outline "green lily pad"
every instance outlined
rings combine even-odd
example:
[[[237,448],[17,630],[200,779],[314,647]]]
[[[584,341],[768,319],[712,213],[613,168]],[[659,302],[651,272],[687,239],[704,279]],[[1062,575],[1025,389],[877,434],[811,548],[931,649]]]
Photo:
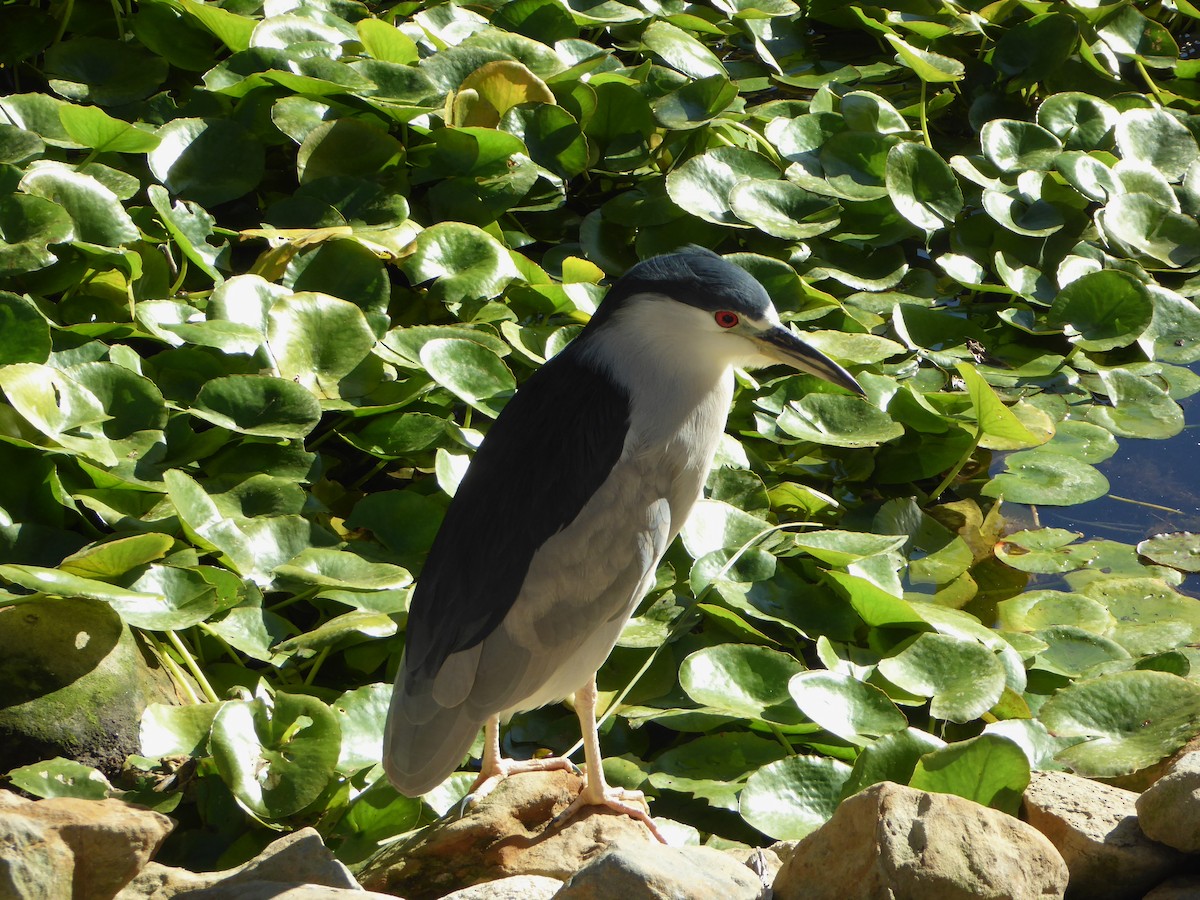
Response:
[[[716,75],[726,76],[726,70],[719,60],[705,45],[682,29],[662,20],[649,24],[640,38],[647,48],[672,67],[695,79]]]
[[[1059,691],[1042,706],[1038,717],[1050,732],[1057,737],[1078,737],[1086,740],[1059,752],[1055,758],[1080,774],[1095,777],[1110,777],[1127,774],[1154,764],[1179,748],[1200,729],[1200,685],[1164,672],[1136,671],[1113,674],[1074,683]]]
[[[1188,572],[1200,572],[1200,535],[1189,532],[1155,534],[1152,538],[1140,542],[1137,546],[1137,552],[1157,563]]]
[[[1038,106],[1037,119],[1038,124],[1052,133],[1063,143],[1064,149],[1086,151],[1103,147],[1106,143],[1111,144],[1111,135],[1120,115],[1112,105],[1099,98],[1080,92],[1064,92],[1049,97]],[[1065,15],[1053,18],[1068,19]]]
[[[139,239],[139,231],[115,194],[95,178],[58,164],[51,164],[32,170],[21,181],[22,191],[56,203],[67,212],[74,224],[74,238],[114,248]],[[43,229],[51,224],[44,220]]]
[[[933,792],[954,794],[1016,816],[1030,778],[1030,764],[1024,752],[1016,743],[998,735],[986,734],[952,744],[924,755],[917,764],[909,784],[913,788]]]
[[[739,807],[742,818],[765,835],[779,840],[798,840],[820,827],[831,817],[844,795],[851,771],[850,767],[833,759],[797,755],[764,766],[750,776],[741,794]]]
[[[1103,604],[1081,594],[1044,590],[1028,592],[998,604],[998,611],[1001,627],[1011,630],[1031,632],[1062,625],[1074,627],[1097,634],[1103,634],[1111,629],[1116,621]]]
[[[713,120],[730,107],[737,98],[737,88],[725,74],[713,74],[689,82],[655,101],[653,105],[654,114],[659,123],[671,130],[685,130],[697,128]]]
[[[455,338],[442,338],[425,342],[420,351],[421,361],[432,378],[467,403],[492,417],[496,417],[516,388],[515,378],[504,362],[489,349],[474,341]]]
[[[1137,160],[1162,173],[1168,181],[1177,182],[1188,168],[1200,155],[1196,138],[1183,122],[1164,108],[1126,109],[1115,124],[1116,142],[1123,158]]]
[[[340,755],[341,735],[336,714],[322,701],[305,695],[277,693],[271,700],[230,701],[222,705],[213,720],[210,747],[216,766],[240,803],[257,815],[270,819],[278,819],[299,811],[317,799],[332,778]]]
[[[279,376],[299,384],[321,398],[336,398],[341,396],[340,384],[369,354],[375,342],[375,336],[360,308],[353,303],[318,293],[297,293],[280,300],[271,306],[268,313],[267,342]]]
[[[56,202],[38,197],[21,194],[0,197],[0,277],[19,275],[45,268],[55,263],[58,257],[49,249],[49,245],[69,241],[74,235],[74,221],[68,212]]]
[[[818,393],[813,393],[789,404],[783,411],[778,420],[779,427],[790,436],[822,445],[852,448],[873,447],[899,437],[904,433],[903,427],[884,412],[857,397]]]
[[[1133,654],[1141,656],[1168,651],[1200,641],[1200,606],[1192,598],[1183,596],[1162,580],[1144,577],[1111,577],[1093,581],[1082,588],[1084,594],[1105,606],[1117,621],[1109,636]]]
[[[349,774],[377,764],[382,760],[384,724],[393,689],[391,684],[372,683],[344,693],[330,705],[339,720],[341,736],[341,747],[337,765],[337,772]]]
[[[1067,335],[1083,349],[1104,351],[1129,345],[1134,342],[1150,323],[1153,312],[1153,305],[1148,290],[1142,282],[1127,273],[1111,269],[1085,275],[1064,287],[1055,298],[1050,311],[1050,321],[1068,327]]]
[[[784,757],[788,753],[778,742],[747,733],[729,732],[698,737],[659,755],[654,761],[649,781],[655,788],[683,793],[705,800],[713,807],[737,811],[739,795],[748,776],[761,767]]]
[[[518,273],[507,250],[494,238],[479,228],[458,222],[443,222],[422,231],[417,237],[414,253],[403,262],[403,269],[415,283],[434,281],[430,289],[433,295],[444,302],[458,302],[471,299],[487,298],[497,295]]]
[[[320,406],[309,391],[288,379],[253,375],[232,375],[209,380],[201,389],[189,411],[196,416],[231,430],[247,434],[286,438],[306,436],[320,420]]]
[[[32,303],[19,295],[0,291],[0,365],[19,363],[45,363],[50,355],[51,343],[49,326],[45,319]],[[3,266],[3,250],[0,250],[0,272]],[[5,215],[0,208],[0,220]],[[4,229],[0,223],[0,233]]]
[[[1013,453],[1005,458],[1006,471],[996,476],[982,489],[985,496],[1001,498],[1009,502],[1047,505],[1068,506],[1096,499],[1108,493],[1109,482],[1097,469],[1070,456],[1041,448],[1035,450]]]
[[[1200,256],[1200,226],[1193,217],[1178,212],[1163,204],[1150,195],[1141,193],[1115,195],[1098,215],[1097,219],[1109,242],[1168,267],[1175,268],[1192,265]]]
[[[173,193],[195,201],[205,207],[239,198],[253,190],[262,179],[265,169],[265,153],[263,145],[253,134],[233,119],[221,118],[206,119],[185,117],[171,120],[159,130],[159,145],[147,154],[147,161],[155,177]],[[229,160],[238,160],[237,165],[230,165]]]
[[[841,208],[834,200],[809,192],[789,181],[756,179],[739,182],[730,193],[730,207],[734,215],[767,233],[780,238],[798,240],[814,236],[835,229],[840,222]]]
[[[83,36],[53,44],[46,52],[45,63],[51,87],[55,92],[70,100],[106,106],[118,106],[147,98],[164,82],[169,68],[165,60],[148,52],[137,44],[97,37]]]
[[[1166,438],[1177,434],[1184,428],[1184,416],[1179,406],[1166,391],[1144,378],[1123,369],[1112,369],[1100,372],[1100,379],[1113,405],[1107,407],[1093,406],[1086,417],[1088,421],[1106,428],[1119,437]]]
[[[778,180],[779,170],[761,155],[734,147],[721,147],[689,159],[668,175],[666,182],[668,195],[682,209],[708,222],[735,227],[747,227],[738,218],[731,206],[731,193],[740,183],[749,180]]]
[[[976,642],[933,633],[921,634],[901,652],[879,661],[879,672],[897,686],[916,695],[932,698],[930,713],[936,718],[959,722],[967,722],[981,715],[998,701],[1005,685],[1004,669],[994,653]]]
[[[701,649],[686,657],[680,667],[679,681],[685,692],[698,704],[747,719],[795,726],[805,721],[796,708],[788,692],[789,679],[803,670],[802,665],[789,655],[764,647],[739,644],[722,644]]]
[[[144,153],[157,147],[159,140],[156,134],[144,127],[139,128],[128,122],[110,116],[98,107],[69,105],[60,109],[60,118],[65,129],[74,141],[100,152],[131,153]]]
[[[846,796],[858,792],[871,785],[885,781],[891,781],[900,784],[908,784],[919,761],[926,754],[946,746],[943,741],[929,733],[913,727],[909,727],[882,736],[863,748],[855,760],[851,776],[845,787]]]
[[[857,745],[868,745],[875,738],[905,729],[908,723],[906,717],[879,688],[849,676],[833,672],[814,671],[798,674],[789,681],[789,692],[802,712],[827,731]]]
[[[964,208],[963,196],[954,173],[938,154],[925,146],[914,143],[903,143],[892,147],[887,156],[886,182],[889,196],[899,212],[914,225],[927,231],[938,230],[953,222]]]
[[[1063,149],[1061,141],[1051,132],[1037,124],[1007,119],[993,119],[985,124],[981,132],[981,142],[985,157],[1002,172],[1043,171],[1050,168]]]
[[[193,756],[203,752],[211,729],[213,719],[221,704],[207,703],[178,706],[156,703],[147,706],[141,717],[139,732],[142,755],[152,758],[180,755]]]

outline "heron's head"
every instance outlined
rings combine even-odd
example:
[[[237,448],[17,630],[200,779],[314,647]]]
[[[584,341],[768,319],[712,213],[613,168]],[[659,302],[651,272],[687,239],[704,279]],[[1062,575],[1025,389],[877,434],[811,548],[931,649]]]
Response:
[[[596,333],[619,332],[631,351],[670,357],[684,365],[693,360],[697,364],[751,368],[783,363],[859,394],[864,392],[850,373],[826,355],[813,348],[782,323],[766,289],[745,270],[704,248],[690,247],[638,263],[617,280],[602,303],[589,329]]]

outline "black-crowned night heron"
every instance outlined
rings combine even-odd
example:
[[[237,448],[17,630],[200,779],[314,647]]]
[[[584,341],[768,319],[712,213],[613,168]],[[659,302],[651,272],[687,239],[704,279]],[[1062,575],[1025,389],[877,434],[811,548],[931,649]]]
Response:
[[[486,745],[475,792],[482,793],[509,774],[574,766],[562,758],[518,762],[502,758],[499,747],[499,720],[573,695],[584,738],[586,786],[566,815],[584,805],[607,805],[652,825],[641,794],[608,787],[604,779],[595,722],[595,676],[639,601],[654,582],[656,566],[700,495],[727,417],[733,390],[733,368],[785,363],[857,393],[863,392],[851,374],[783,327],[765,289],[749,273],[707,250],[691,248],[641,262],[617,280],[580,336],[527,380],[494,422],[453,498],[414,591],[408,619],[405,654],[397,677],[385,731],[384,765],[391,781],[401,793],[415,797],[439,785],[462,761],[483,725]]]

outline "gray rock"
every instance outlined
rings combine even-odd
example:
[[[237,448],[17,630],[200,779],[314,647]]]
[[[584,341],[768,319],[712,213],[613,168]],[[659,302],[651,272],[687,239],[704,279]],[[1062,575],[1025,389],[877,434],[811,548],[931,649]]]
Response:
[[[316,888],[361,891],[355,879],[324,845],[315,829],[305,828],[274,841],[253,859],[235,868],[218,872],[196,873],[151,862],[118,896],[115,900],[167,900],[183,893],[188,900],[209,900],[246,898],[256,891],[276,891]],[[266,892],[263,896],[275,896]]]
[[[127,755],[139,752],[138,730],[141,714],[149,702],[179,703],[171,678],[145,657],[137,640],[108,604],[92,600],[43,598],[0,609],[0,684],[5,685],[4,703],[0,710],[0,771],[60,756],[95,766],[110,776],[119,772]]]
[[[74,857],[69,847],[50,829],[32,819],[0,809],[0,898],[7,900],[32,900],[45,897],[71,897]]]
[[[445,896],[442,900],[548,900],[554,896],[562,886],[562,880],[536,875],[528,876],[520,875],[508,877],[461,889]]]
[[[658,844],[645,825],[627,816],[602,807],[585,809],[556,829],[547,828],[553,818],[568,807],[582,787],[582,779],[569,772],[529,772],[510,777],[458,819],[455,812],[433,825],[412,840],[391,845],[354,869],[364,888],[416,900],[436,900],[456,890],[513,875],[538,875],[565,880],[619,839]]]
[[[766,894],[758,875],[727,853],[705,847],[672,847],[638,842],[615,845],[594,859],[572,876],[555,896],[555,900],[676,900],[682,898],[718,898],[722,900],[757,900]]]
[[[1200,875],[1189,875],[1171,879],[1163,883],[1145,895],[1144,900],[1198,900],[1200,896]]]
[[[73,887],[64,894],[76,900],[110,900],[145,866],[175,825],[170,819],[158,813],[135,808],[113,798],[99,801],[59,798],[16,804],[9,797],[0,812],[0,835],[23,835],[27,840],[33,832],[20,826],[22,822],[34,823],[46,838],[45,843],[27,848],[32,856],[44,861],[55,860],[54,880],[66,877]],[[40,888],[36,893],[14,895],[40,898],[57,895],[44,893]]]
[[[1164,776],[1137,798],[1136,808],[1141,829],[1148,837],[1185,853],[1200,853],[1200,752],[1190,752],[1178,760]]]
[[[1180,854],[1147,838],[1138,824],[1135,793],[1065,773],[1035,772],[1025,793],[1022,818],[1049,839],[1062,855],[1070,873],[1066,897],[1084,900],[1135,900],[1164,879],[1177,872],[1183,860]]]
[[[1005,897],[1038,900],[1064,897],[1068,876],[1066,865],[1053,845],[1031,826],[1003,813],[952,795],[927,793],[888,782],[873,786],[843,801],[829,822],[802,840],[774,880],[775,900],[1000,900]]]

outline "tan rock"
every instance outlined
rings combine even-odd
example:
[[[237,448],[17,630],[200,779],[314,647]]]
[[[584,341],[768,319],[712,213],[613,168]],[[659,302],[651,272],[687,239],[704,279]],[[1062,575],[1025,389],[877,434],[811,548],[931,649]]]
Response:
[[[533,772],[510,777],[461,818],[448,817],[426,829],[412,841],[388,847],[355,869],[360,881],[366,889],[399,895],[412,900],[435,900],[454,890],[513,875],[539,875],[564,880],[620,839],[653,843],[654,839],[646,827],[628,816],[601,807],[585,810],[555,830],[546,829],[552,819],[567,808],[582,787],[582,778],[567,772]]]
[[[1035,772],[1025,793],[1021,817],[1050,840],[1059,851],[1067,865],[1070,875],[1067,897],[1085,900],[1116,900],[1141,898],[1145,892],[1178,870],[1183,858],[1179,854],[1147,838],[1138,826],[1135,793],[1065,773]]]
[[[35,822],[48,835],[54,835],[68,850],[70,861],[60,860],[60,871],[69,872],[73,888],[70,896],[75,900],[110,900],[142,870],[175,825],[170,819],[158,813],[133,807],[113,798],[98,801],[69,798],[55,798],[17,805],[8,802],[0,816],[0,832],[12,829],[16,820],[23,819]]]
[[[1168,772],[1137,798],[1136,808],[1141,829],[1150,838],[1184,853],[1200,853],[1200,752],[1191,752],[1177,760]]]
[[[871,787],[843,801],[829,822],[800,842],[774,882],[775,900],[986,900],[1006,898],[1037,900],[1063,897],[1068,877],[1066,865],[1051,843],[1030,826],[1010,816],[955,796],[929,793],[887,782]]]
[[[1144,900],[1197,900],[1200,896],[1200,875],[1189,875],[1171,879],[1163,883],[1145,895]]]
[[[45,897],[70,897],[72,892],[74,858],[71,850],[52,829],[26,816],[12,814],[0,804],[0,898],[7,900],[32,900]]]
[[[359,890],[358,884],[345,866],[334,858],[315,829],[305,828],[272,842],[255,858],[235,868],[217,872],[197,873],[152,862],[117,896],[116,900],[166,900],[186,892],[188,900],[214,900],[221,897],[248,898],[255,891],[273,890],[277,894],[286,889],[321,887],[327,889]],[[358,893],[359,898],[371,896]]]
[[[679,898],[720,898],[724,900],[754,900],[767,895],[758,875],[729,855],[708,847],[670,847],[638,841],[629,843],[618,843],[591,861],[570,878],[554,900],[675,900]]]
[[[532,876],[512,876],[461,889],[445,896],[442,900],[549,900],[556,895],[564,882],[558,879],[534,875]]]

